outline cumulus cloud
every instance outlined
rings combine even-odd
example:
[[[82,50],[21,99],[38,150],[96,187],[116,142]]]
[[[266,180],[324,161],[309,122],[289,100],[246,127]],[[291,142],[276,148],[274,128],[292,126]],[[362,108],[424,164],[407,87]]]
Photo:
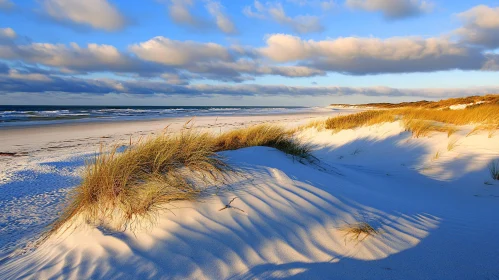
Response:
[[[42,43],[32,43],[25,45],[16,45],[12,44],[0,45],[0,58],[12,60],[20,60],[29,63],[41,64],[61,68],[68,72],[98,72],[102,71],[125,72],[160,71],[152,65],[146,65],[142,62],[120,52],[113,46],[107,45],[89,44],[84,48],[75,43],[71,43],[70,45]]]
[[[324,75],[323,71],[301,66],[268,66],[255,58],[249,59],[244,58],[245,54],[244,50],[239,49],[234,50],[214,43],[199,43],[191,41],[179,41],[173,40],[163,37],[157,37],[139,44],[132,45],[130,49],[135,55],[141,59],[170,66],[177,66],[192,73],[191,78],[202,79],[213,79],[225,81],[241,81],[253,79],[252,76],[267,75],[278,75],[292,77],[304,77],[320,75]]]
[[[237,28],[228,16],[224,12],[224,8],[219,1],[204,0],[207,12],[214,18],[214,23],[210,20],[194,15],[191,11],[195,3],[195,0],[167,0],[168,8],[168,12],[171,19],[178,24],[197,29],[206,29],[215,26],[221,31],[227,34],[233,34],[237,33]]]
[[[457,30],[457,34],[459,34],[464,42],[481,46],[488,48],[495,48],[499,47],[499,7],[495,7],[495,8],[484,5],[479,5],[459,14],[458,17],[463,21],[464,25],[463,27]]]
[[[0,29],[0,58],[8,60],[49,67],[60,70],[57,74],[83,74],[97,72],[109,72],[127,74],[145,77],[165,77],[174,84],[186,84],[193,80],[215,80],[231,82],[240,82],[253,79],[257,76],[270,75],[277,75],[291,77],[304,77],[324,75],[324,71],[303,66],[287,66],[269,65],[255,57],[250,57],[248,52],[243,49],[226,47],[213,43],[201,43],[190,41],[177,41],[162,37],[157,37],[142,43],[131,45],[128,52],[122,51],[111,45],[91,44],[84,46],[73,43],[68,45],[43,43],[15,44],[13,40],[15,33],[12,29]],[[2,42],[2,36],[8,39]]]
[[[17,37],[17,35],[15,31],[11,28],[0,28],[0,42],[3,38],[3,40],[11,40]]]
[[[14,6],[13,2],[12,2],[9,0],[0,0],[0,10],[9,10],[13,8]]]
[[[367,11],[381,12],[386,19],[399,19],[411,17],[420,15],[431,11],[434,5],[430,2],[422,0],[347,0],[346,3],[347,6],[353,9],[359,9]]]
[[[133,45],[129,49],[139,57],[145,60],[152,61],[168,65],[185,65],[192,62],[196,62],[212,60],[230,60],[230,55],[227,49],[219,44],[211,43],[199,43],[191,41],[179,41],[173,40],[160,36],[159,36],[142,43]]]
[[[79,0],[43,0],[42,3],[44,9],[48,16],[56,20],[69,22],[80,25],[90,26],[96,29],[101,29],[109,31],[115,31],[123,28],[126,24],[126,19],[117,8],[106,0],[87,0],[83,1]]]
[[[357,75],[387,73],[416,72],[422,72],[454,69],[475,70],[482,68],[488,58],[478,50],[454,43],[444,38],[396,37],[387,39],[350,37],[319,41],[309,40],[303,40],[299,37],[282,34],[273,34],[266,39],[267,46],[260,49],[260,53],[270,59],[277,62],[296,62],[310,67],[327,71],[332,71]]]
[[[265,19],[269,18],[273,20],[282,25],[290,27],[294,32],[301,34],[320,32],[324,30],[324,28],[321,23],[319,17],[315,16],[305,15],[300,15],[295,17],[291,17],[287,15],[281,3],[272,3],[268,2],[265,4],[263,4],[257,0],[255,0],[253,6],[246,6],[242,12],[248,17],[256,18],[261,19]]]

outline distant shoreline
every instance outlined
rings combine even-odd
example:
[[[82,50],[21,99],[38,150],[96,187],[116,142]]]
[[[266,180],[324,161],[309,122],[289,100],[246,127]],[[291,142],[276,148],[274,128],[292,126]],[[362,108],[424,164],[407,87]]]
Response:
[[[127,123],[129,124],[142,123],[149,123],[160,122],[168,120],[179,120],[183,119],[187,120],[192,119],[209,117],[213,118],[226,117],[247,117],[275,116],[296,115],[319,114],[327,115],[333,112],[330,108],[325,107],[321,108],[313,107],[297,107],[295,108],[308,109],[300,112],[299,111],[279,112],[272,113],[266,112],[249,114],[219,115],[214,114],[212,115],[196,115],[182,116],[184,115],[177,116],[149,117],[130,119],[123,118],[107,119],[97,119],[93,118],[81,119],[74,121],[52,122],[27,123],[21,122],[17,122],[16,125],[12,125],[2,126],[0,122],[0,131],[17,130],[21,129],[38,128],[70,127],[81,126]],[[273,108],[284,108],[282,107],[270,107]],[[288,107],[292,109],[296,107]]]

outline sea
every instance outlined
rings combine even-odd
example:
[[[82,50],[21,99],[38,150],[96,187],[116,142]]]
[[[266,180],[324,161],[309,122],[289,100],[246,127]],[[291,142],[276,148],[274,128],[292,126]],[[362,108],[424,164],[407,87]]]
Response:
[[[56,124],[91,122],[108,122],[117,121],[150,120],[168,118],[206,116],[249,115],[258,115],[281,114],[307,112],[317,109],[312,107],[284,107],[246,106],[36,106],[14,105],[0,105],[0,128],[27,126],[38,126]]]

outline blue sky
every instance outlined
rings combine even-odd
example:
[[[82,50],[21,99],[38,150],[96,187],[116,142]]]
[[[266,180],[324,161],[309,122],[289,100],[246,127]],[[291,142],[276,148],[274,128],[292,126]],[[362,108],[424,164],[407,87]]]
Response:
[[[330,103],[349,103],[427,99],[439,99],[448,97],[499,92],[499,1],[399,0],[290,0],[268,1],[236,0],[150,0],[134,1],[88,0],[0,0],[0,104],[48,104],[233,105],[324,105]]]

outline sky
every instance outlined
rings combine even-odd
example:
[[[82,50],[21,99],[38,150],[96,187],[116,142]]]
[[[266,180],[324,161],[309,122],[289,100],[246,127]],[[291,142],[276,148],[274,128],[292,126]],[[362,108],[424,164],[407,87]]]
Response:
[[[499,0],[277,0],[273,1],[233,0],[0,0],[0,105],[214,105],[323,106],[332,103],[398,102],[426,99],[432,100],[478,94],[499,93]]]

